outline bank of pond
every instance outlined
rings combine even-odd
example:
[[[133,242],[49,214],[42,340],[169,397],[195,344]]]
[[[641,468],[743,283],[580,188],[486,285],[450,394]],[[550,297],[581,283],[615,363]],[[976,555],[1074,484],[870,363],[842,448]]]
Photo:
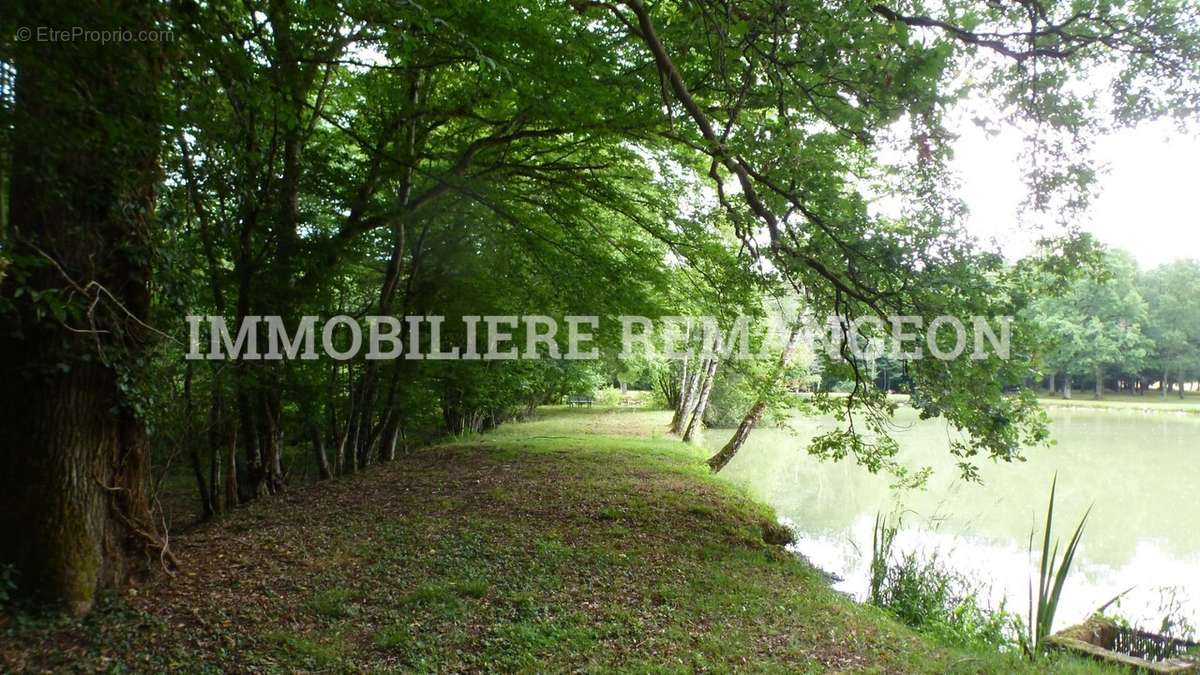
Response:
[[[1112,406],[1048,406],[1054,445],[1027,450],[1023,463],[980,461],[980,483],[961,481],[948,445],[954,435],[941,420],[919,420],[911,409],[901,408],[897,416],[901,463],[914,467],[931,466],[934,470],[924,490],[896,491],[888,475],[872,475],[854,464],[821,462],[803,452],[808,439],[838,424],[832,418],[793,417],[786,428],[760,428],[722,474],[773,506],[798,532],[797,551],[841,579],[835,587],[859,598],[867,597],[873,533],[879,513],[900,524],[895,543],[897,553],[937,558],[942,565],[980,582],[982,604],[1026,613],[1031,578],[1035,578],[1047,497],[1054,475],[1058,476],[1056,536],[1065,540],[1090,506],[1091,512],[1057,615],[1056,628],[1079,622],[1102,606],[1136,624],[1160,627],[1166,618],[1176,628],[1200,625],[1200,502],[1194,495],[1200,480],[1200,415]],[[704,439],[707,447],[721,447],[725,433],[714,429]]]

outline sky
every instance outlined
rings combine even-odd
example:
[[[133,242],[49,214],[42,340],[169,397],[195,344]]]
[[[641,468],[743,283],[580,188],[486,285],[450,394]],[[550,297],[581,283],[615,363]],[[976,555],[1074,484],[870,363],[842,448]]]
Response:
[[[1177,131],[1171,123],[1152,123],[1133,129],[1119,131],[1095,141],[1094,156],[1107,170],[1100,176],[1089,218],[1080,225],[1106,244],[1130,251],[1144,270],[1180,257],[1200,258],[1200,139]],[[979,237],[998,240],[1008,256],[1016,257],[1028,252],[1031,235],[1018,231],[1016,213],[1024,192],[1017,157],[1021,144],[1020,134],[1005,131],[993,138],[972,125],[959,129],[954,164],[963,181],[961,193],[971,211],[967,227]]]

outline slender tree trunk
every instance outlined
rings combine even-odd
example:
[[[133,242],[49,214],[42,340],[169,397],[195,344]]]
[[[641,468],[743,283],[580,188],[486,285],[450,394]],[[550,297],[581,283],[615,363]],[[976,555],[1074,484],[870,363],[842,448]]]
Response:
[[[239,483],[239,473],[237,467],[237,425],[227,422],[225,426],[226,446],[222,457],[226,463],[225,478],[225,508],[229,510],[235,507],[240,503]]]
[[[673,416],[669,428],[670,433],[678,434],[682,431],[684,412],[689,407],[693,380],[693,375],[689,368],[689,358],[685,356],[681,361],[679,381],[679,393]]]
[[[224,436],[226,432],[223,411],[223,398],[220,377],[220,371],[214,368],[212,388],[208,419],[208,439],[210,468],[209,473],[209,479],[211,502],[215,512],[220,513],[224,508],[222,490],[223,450]]]
[[[325,444],[323,436],[320,430],[319,424],[310,415],[308,425],[310,438],[318,468],[319,476],[319,480],[326,480],[331,478],[333,474],[329,462],[325,448]]]
[[[283,441],[282,383],[278,382],[262,392],[261,413],[259,427],[261,436],[260,445],[262,449],[263,471],[259,478],[260,486],[256,493],[277,494],[285,489],[285,480],[282,463]]]
[[[1169,385],[1169,367],[1164,366],[1160,388],[1160,398],[1166,399]]]
[[[261,450],[258,422],[251,399],[253,392],[248,382],[249,378],[246,372],[249,368],[246,362],[238,361],[237,366],[237,373],[241,376],[238,385],[237,404],[239,415],[239,436],[242,440],[241,444],[244,449],[245,462],[244,471],[239,474],[240,485],[245,485],[245,489],[239,489],[239,499],[249,500],[266,494],[264,477],[265,471]]]
[[[236,490],[231,494],[223,481],[224,453],[227,446],[230,452],[235,452],[236,438],[227,441],[228,434],[235,434],[234,428],[227,423],[223,380],[224,364],[214,363],[212,367],[212,380],[210,406],[208,415],[209,477],[209,503],[214,513],[219,513],[224,509],[236,505]],[[184,133],[180,131],[177,137],[177,142],[180,152],[182,169],[189,196],[198,222],[201,240],[206,261],[208,282],[217,314],[224,316],[227,308],[221,264],[216,251],[214,227],[196,175],[191,152]],[[236,474],[231,475],[236,488]]]
[[[206,520],[212,517],[215,513],[212,498],[212,494],[207,483],[194,430],[192,390],[193,372],[193,361],[188,361],[185,366],[185,373],[183,397],[184,401],[184,418],[183,441],[186,445],[199,495],[202,518]]]
[[[1064,375],[1063,382],[1063,399],[1072,399],[1072,377],[1069,373]]]
[[[751,432],[761,419],[766,410],[768,403],[766,396],[760,396],[743,418],[730,440],[715,454],[706,461],[714,473],[723,469],[736,454],[748,438]],[[794,360],[798,351],[802,330],[801,326],[797,325],[792,328],[787,342],[782,350],[770,388],[774,390],[783,374]]]
[[[715,379],[716,372],[719,365],[719,354],[721,347],[721,340],[719,334],[713,338],[712,352],[706,361],[703,376],[696,402],[691,412],[682,438],[683,442],[690,442],[696,433],[701,427]]]
[[[4,249],[40,263],[2,281],[0,306],[6,306],[0,338],[0,510],[0,563],[16,567],[18,593],[83,615],[92,607],[97,589],[124,581],[148,549],[156,556],[162,545],[147,501],[148,450],[145,426],[128,397],[130,381],[118,376],[118,369],[140,357],[150,336],[145,323],[150,304],[147,284],[153,255],[150,219],[158,175],[161,51],[156,41],[101,45],[98,41],[45,42],[34,40],[9,44],[17,75],[12,133],[11,221]],[[82,25],[101,30],[146,30],[154,26],[155,4],[114,2],[41,5],[27,2],[8,9],[18,15],[14,25],[42,26]],[[79,314],[47,318],[36,305],[38,298],[60,298]]]
[[[397,444],[400,426],[399,421],[400,416],[394,413],[390,413],[385,423],[380,442],[380,461],[385,462],[395,461]]]
[[[760,397],[751,407],[741,421],[730,440],[715,454],[707,460],[710,469],[715,473],[720,471],[731,461],[749,437],[751,432],[761,419],[767,407],[767,401]]]
[[[1056,392],[1057,387],[1056,384],[1056,379],[1057,371],[1051,371],[1049,378],[1049,390],[1048,395],[1053,396]]]
[[[1103,398],[1103,370],[1101,366],[1097,365],[1094,369],[1095,373],[1095,390],[1094,395],[1096,400],[1099,400]]]

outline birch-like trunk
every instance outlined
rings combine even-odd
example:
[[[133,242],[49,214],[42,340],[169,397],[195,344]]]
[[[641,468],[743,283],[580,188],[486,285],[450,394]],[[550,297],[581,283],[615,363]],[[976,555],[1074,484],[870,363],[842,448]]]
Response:
[[[683,441],[690,442],[700,427],[705,413],[719,363],[719,357],[717,353],[719,346],[719,341],[714,341],[714,352],[706,362],[704,373],[696,403],[690,414],[688,423],[682,437]]]
[[[740,449],[748,438],[751,432],[761,419],[767,407],[768,402],[765,397],[759,397],[743,418],[734,434],[721,450],[709,458],[707,462],[713,472],[718,472],[728,464]],[[779,379],[794,360],[798,350],[801,334],[801,327],[797,325],[793,327],[786,344],[780,355],[775,375],[771,384],[772,391],[777,385]]]

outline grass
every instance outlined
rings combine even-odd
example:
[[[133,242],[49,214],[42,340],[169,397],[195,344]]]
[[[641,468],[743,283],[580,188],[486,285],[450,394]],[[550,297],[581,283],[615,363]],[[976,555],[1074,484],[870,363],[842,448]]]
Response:
[[[1059,396],[1049,397],[1044,395],[1039,397],[1039,401],[1043,407],[1104,409],[1111,410],[1125,410],[1149,412],[1176,412],[1200,414],[1200,396],[1190,392],[1181,400],[1173,393],[1164,399],[1155,391],[1142,396],[1127,394],[1106,393],[1103,399],[1095,400],[1091,391],[1081,390],[1074,393],[1075,398],[1065,400]]]
[[[1141,396],[1132,394],[1106,392],[1103,399],[1094,399],[1093,390],[1084,388],[1075,390],[1072,399],[1065,399],[1058,395],[1048,396],[1044,390],[1039,391],[1038,401],[1045,408],[1084,408],[1123,411],[1186,413],[1200,414],[1200,395],[1195,392],[1186,392],[1183,399],[1178,398],[1177,393],[1172,393],[1164,399],[1155,390]],[[889,399],[901,404],[907,404],[911,398],[906,394],[888,394]],[[845,394],[832,394],[836,397]]]
[[[20,615],[0,619],[0,671],[73,671],[454,672],[678,672],[747,670],[757,672],[1023,672],[1031,667],[1016,655],[944,644],[898,623],[882,610],[857,604],[827,588],[820,573],[762,537],[775,520],[770,510],[706,472],[703,451],[662,436],[666,413],[631,410],[554,410],[544,410],[537,420],[414,453],[363,474],[253,503],[174,542],[184,568],[174,580],[160,576],[131,591],[105,596],[98,610],[82,621]],[[1094,672],[1092,663],[1059,657],[1038,662],[1039,671]]]

